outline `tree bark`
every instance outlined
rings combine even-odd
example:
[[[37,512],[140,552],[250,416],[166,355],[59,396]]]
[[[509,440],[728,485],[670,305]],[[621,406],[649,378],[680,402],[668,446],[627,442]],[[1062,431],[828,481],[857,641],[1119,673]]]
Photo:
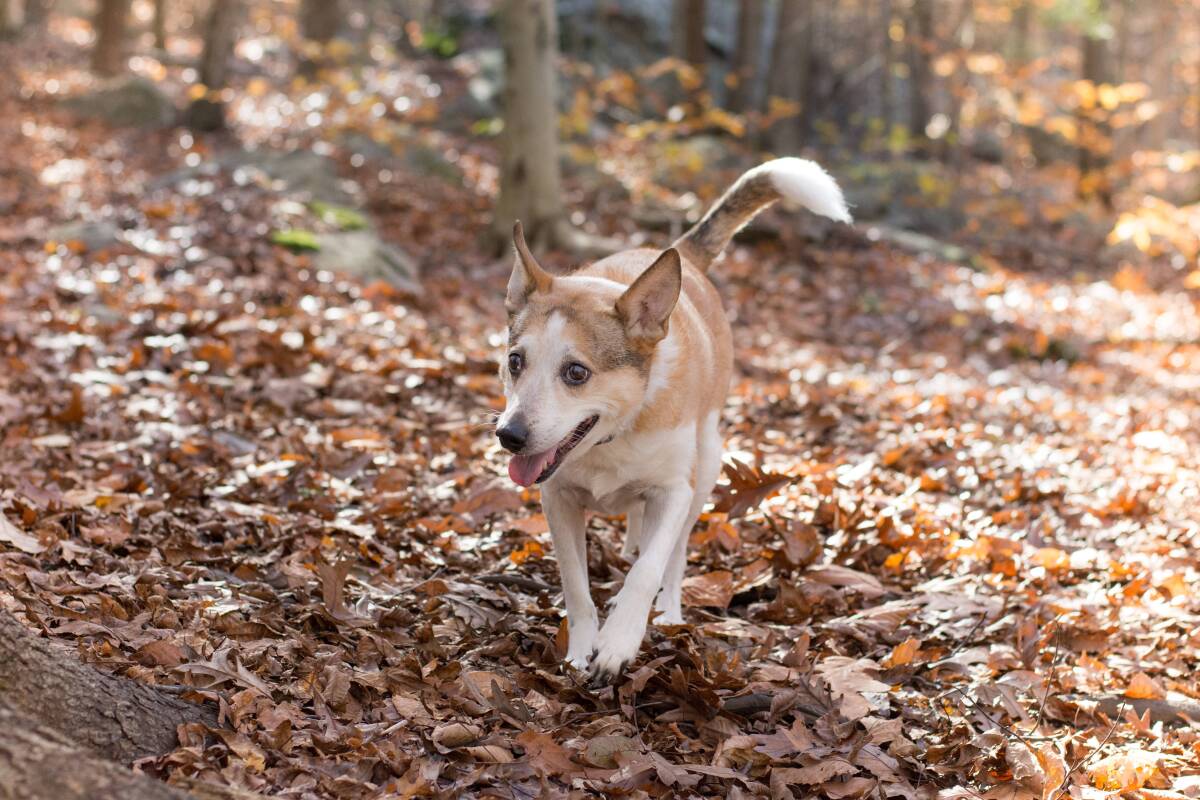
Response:
[[[739,6],[737,35],[732,74],[734,82],[729,98],[729,109],[738,112],[743,112],[754,107],[754,100],[760,76],[761,55],[761,42],[764,14],[764,0],[742,0]]]
[[[501,138],[501,184],[492,226],[493,240],[509,247],[513,222],[521,220],[530,241],[544,245],[560,239],[558,230],[563,222],[556,99],[556,69],[557,37],[555,13],[552,0],[504,0],[499,10],[499,30],[506,66],[505,86],[503,91],[504,127]]]
[[[892,128],[895,122],[894,85],[893,77],[894,65],[894,49],[891,37],[891,27],[893,19],[893,7],[892,0],[880,0],[880,30],[881,36],[879,44],[883,62],[880,75],[880,118],[883,123],[883,132],[885,139],[890,139]]]
[[[95,754],[122,763],[166,752],[177,746],[177,725],[192,722],[216,725],[213,711],[184,701],[137,682],[104,673],[77,662],[73,655],[32,634],[9,614],[0,611],[0,706],[33,718]],[[0,731],[9,726],[0,724]]]
[[[706,11],[705,0],[673,0],[672,52],[674,56],[692,65],[703,72],[707,57],[707,45],[705,37]]]
[[[153,29],[155,47],[160,50],[166,50],[168,45],[167,36],[167,0],[154,0]]]
[[[131,0],[100,0],[94,20],[94,26],[97,36],[92,55],[92,70],[100,76],[112,76],[125,72],[125,43],[128,13]]]
[[[811,0],[792,0],[781,4],[773,49],[767,94],[799,105],[799,114],[777,121],[769,130],[770,147],[780,153],[795,152],[803,143],[807,129],[809,69],[812,47]]]
[[[912,134],[919,142],[924,142],[926,128],[930,119],[930,109],[929,100],[931,91],[932,61],[934,46],[934,33],[932,0],[914,0],[911,29],[908,33],[910,44],[910,103],[909,126]]]
[[[1107,173],[1111,156],[1112,134],[1107,118],[1107,112],[1096,103],[1094,108],[1082,108],[1079,118],[1080,124],[1078,150],[1079,181],[1077,192],[1082,199],[1097,198],[1107,207],[1111,205],[1111,193]],[[1108,42],[1101,29],[1101,21],[1107,17],[1108,5],[1107,0],[1098,0],[1097,9],[1098,20],[1089,22],[1081,44],[1081,77],[1096,87],[1112,82],[1111,68]]]
[[[220,97],[220,93],[228,83],[229,66],[236,43],[238,0],[214,0],[208,17],[200,66],[200,81],[207,90],[207,95],[196,99],[190,105],[185,115],[185,124],[197,130],[212,131],[224,127],[224,104]]]
[[[300,12],[300,28],[306,49],[300,63],[301,74],[311,77],[322,67],[326,59],[325,46],[336,36],[342,20],[340,0],[302,0]]]
[[[34,30],[39,30],[45,27],[49,14],[51,0],[26,0],[25,5],[25,13],[24,24],[26,28]]]
[[[39,720],[0,705],[0,800],[93,800],[97,798],[120,798],[124,800],[189,800],[189,795],[158,781],[100,757],[72,743],[68,738]]]

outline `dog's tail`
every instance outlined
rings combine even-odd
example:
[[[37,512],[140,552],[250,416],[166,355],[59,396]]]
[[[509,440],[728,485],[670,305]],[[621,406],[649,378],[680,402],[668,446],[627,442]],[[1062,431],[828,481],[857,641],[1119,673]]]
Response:
[[[792,157],[786,157],[767,162],[744,173],[698,223],[674,244],[693,264],[704,270],[720,255],[734,235],[761,211],[778,200],[786,200],[803,206],[814,213],[849,224],[851,218],[840,188],[832,177],[816,162]]]

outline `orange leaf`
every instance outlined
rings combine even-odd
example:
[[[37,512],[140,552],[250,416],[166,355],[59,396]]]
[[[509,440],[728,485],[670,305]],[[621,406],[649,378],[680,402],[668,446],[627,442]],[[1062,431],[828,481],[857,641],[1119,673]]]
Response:
[[[1164,691],[1157,683],[1144,672],[1139,672],[1134,675],[1124,693],[1126,697],[1137,699],[1161,699],[1164,695]]]

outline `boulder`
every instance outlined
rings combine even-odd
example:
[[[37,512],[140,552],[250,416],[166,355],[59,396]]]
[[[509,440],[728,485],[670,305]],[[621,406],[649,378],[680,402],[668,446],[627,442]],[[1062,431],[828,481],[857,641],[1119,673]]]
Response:
[[[111,222],[102,220],[78,220],[51,227],[46,234],[46,240],[61,243],[76,243],[87,251],[98,251],[117,244],[121,241],[119,228]]]
[[[63,101],[63,106],[80,117],[98,119],[115,126],[147,128],[164,127],[173,124],[177,117],[177,110],[173,102],[152,82],[144,78],[133,76],[113,80],[105,83],[96,90],[68,98]]]
[[[319,250],[311,257],[315,267],[333,272],[348,272],[367,281],[382,280],[409,294],[420,295],[421,291],[418,266],[410,256],[384,241],[375,233],[369,230],[359,230],[318,234],[317,239]]]

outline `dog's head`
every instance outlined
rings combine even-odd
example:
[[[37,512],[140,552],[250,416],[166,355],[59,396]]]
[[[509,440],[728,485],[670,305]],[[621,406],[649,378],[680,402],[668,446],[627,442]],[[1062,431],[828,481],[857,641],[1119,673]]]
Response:
[[[497,436],[504,447],[513,453],[509,468],[510,477],[523,487],[548,479],[563,463],[631,425],[645,399],[654,350],[668,333],[669,318],[677,302],[682,282],[679,252],[669,248],[628,287],[600,278],[584,276],[551,276],[532,258],[519,223],[514,227],[515,261],[507,292],[508,348],[500,364],[507,405],[497,424]]]

